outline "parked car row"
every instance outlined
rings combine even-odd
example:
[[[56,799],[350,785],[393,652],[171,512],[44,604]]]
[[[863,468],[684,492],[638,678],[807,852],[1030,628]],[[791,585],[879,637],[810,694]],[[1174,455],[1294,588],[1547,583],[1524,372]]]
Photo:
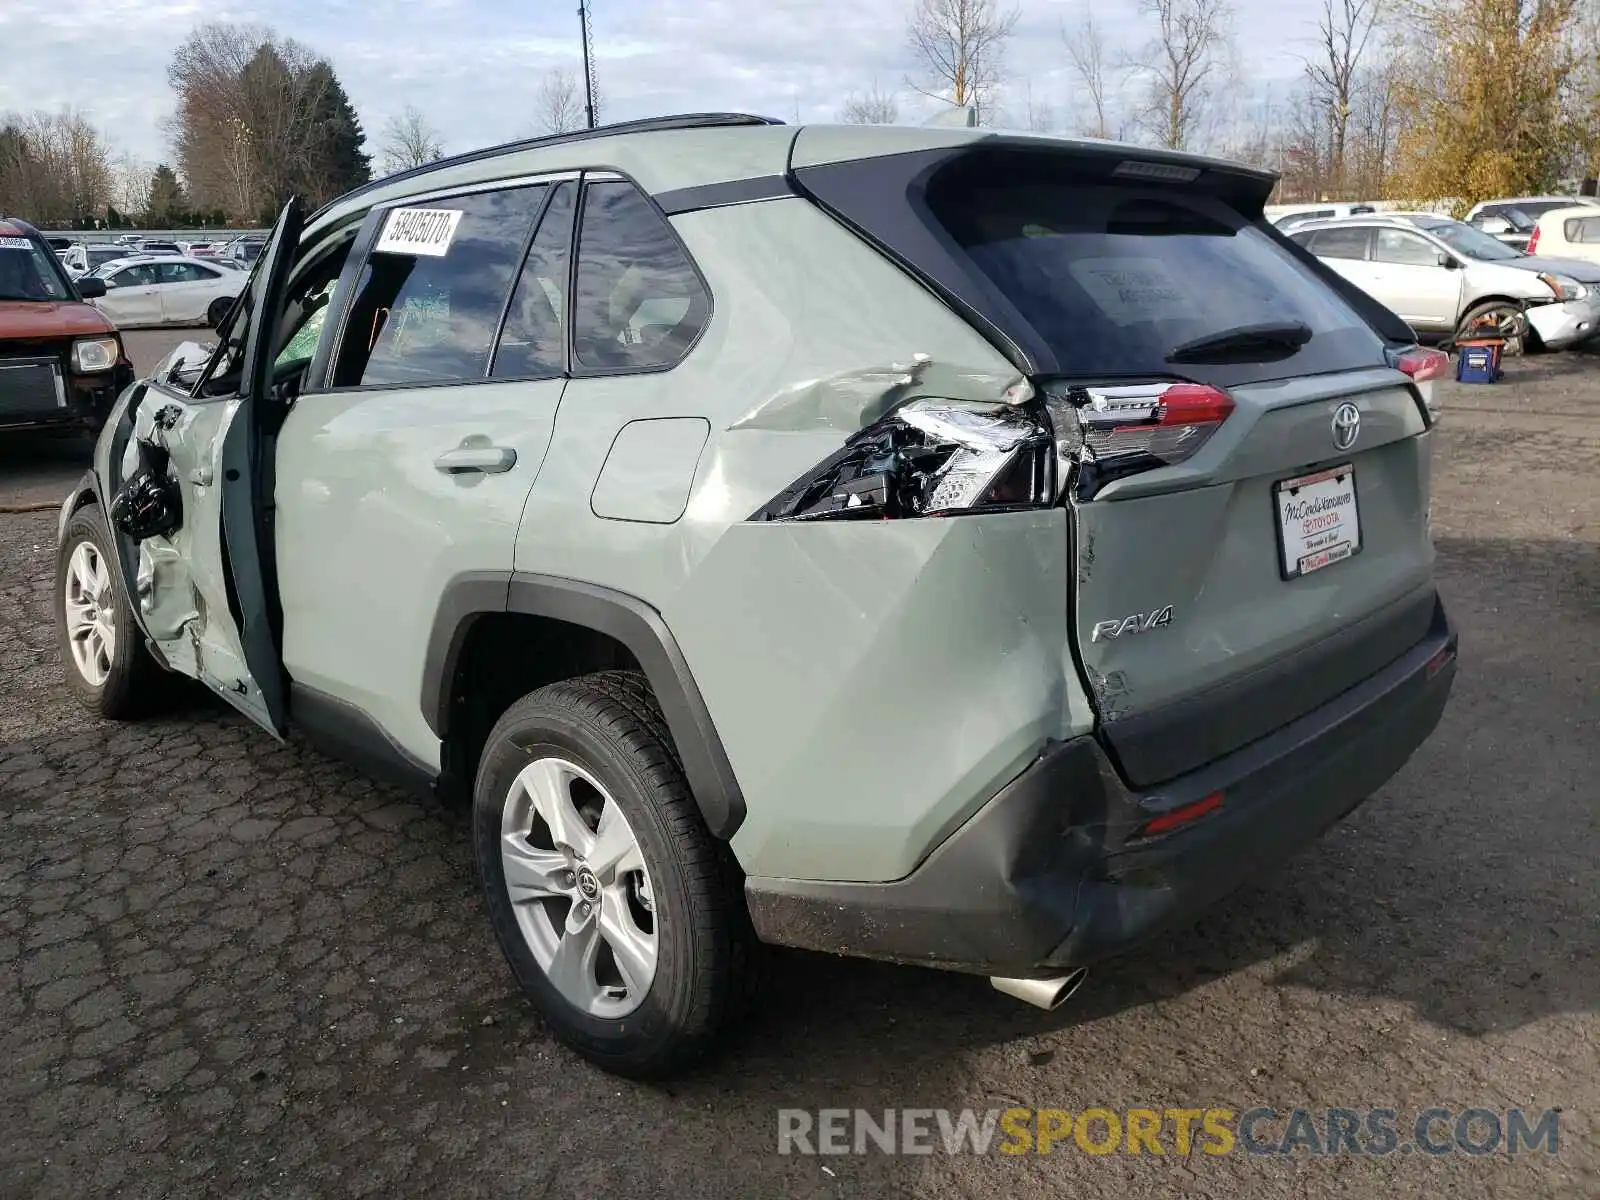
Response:
[[[167,240],[142,238],[136,235],[124,235],[112,241],[82,243],[63,238],[50,238],[48,242],[73,278],[86,274],[98,266],[113,259],[137,256],[185,256],[204,259],[235,269],[248,269],[259,256],[263,242],[260,235],[247,234],[228,240],[178,242]]]

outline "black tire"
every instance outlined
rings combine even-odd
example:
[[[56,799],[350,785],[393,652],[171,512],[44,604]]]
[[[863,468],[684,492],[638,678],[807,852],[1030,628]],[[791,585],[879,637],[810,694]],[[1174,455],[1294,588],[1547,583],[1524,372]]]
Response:
[[[114,543],[99,507],[91,504],[77,510],[68,520],[58,551],[54,605],[59,645],[69,688],[85,707],[98,716],[113,720],[126,720],[149,714],[165,706],[173,694],[174,677],[157,663],[149,652],[134,618],[114,560]],[[79,544],[89,542],[106,565],[110,580],[111,615],[115,632],[113,651],[104,681],[96,686],[77,666],[69,643],[65,602],[68,566]]]
[[[1459,324],[1452,340],[1452,346],[1471,335],[1475,322],[1493,313],[1508,314],[1515,312],[1517,336],[1507,338],[1503,353],[1509,358],[1538,349],[1537,337],[1533,332],[1522,308],[1513,302],[1491,300],[1475,306],[1466,313]],[[1502,317],[1502,328],[1506,324]]]
[[[226,297],[213,300],[207,308],[207,323],[210,328],[214,329],[222,323],[235,301],[234,297]]]
[[[661,712],[642,674],[616,670],[547,685],[511,705],[489,734],[475,783],[472,821],[475,856],[492,925],[515,979],[559,1039],[605,1071],[631,1078],[661,1078],[680,1072],[708,1052],[742,1012],[754,983],[756,948],[742,896],[742,884],[728,848],[709,834],[691,795]],[[655,976],[639,1008],[616,1021],[594,1016],[565,999],[542,969],[518,926],[506,885],[500,849],[503,810],[517,774],[535,758],[561,757],[583,768],[602,784],[630,824],[652,881],[657,949]]]

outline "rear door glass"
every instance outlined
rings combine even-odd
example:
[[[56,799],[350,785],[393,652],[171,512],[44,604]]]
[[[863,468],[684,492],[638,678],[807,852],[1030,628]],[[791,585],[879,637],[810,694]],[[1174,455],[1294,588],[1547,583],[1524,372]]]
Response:
[[[1352,260],[1366,259],[1370,232],[1367,228],[1321,230],[1311,234],[1308,248],[1318,257]]]
[[[334,371],[333,386],[378,386],[478,380],[487,376],[491,348],[516,277],[528,236],[548,186],[541,184],[422,202],[393,210],[376,218],[386,222],[362,272]]]
[[[576,182],[557,183],[537,231],[508,310],[491,371],[495,378],[550,378],[566,371],[566,314],[572,225],[577,191]]]
[[[1177,346],[1246,325],[1301,322],[1312,331],[1312,338],[1296,352],[1275,356],[1267,371],[1277,377],[1382,363],[1382,343],[1360,316],[1333,290],[1265,233],[1219,200],[1178,190],[1049,181],[1012,182],[963,174],[949,187],[935,180],[928,190],[929,210],[1073,375],[1124,376],[1172,373],[1167,355]]]
[[[1406,231],[1386,228],[1377,230],[1375,234],[1373,256],[1375,261],[1394,265],[1438,266],[1439,251],[1430,243],[1420,236]]]

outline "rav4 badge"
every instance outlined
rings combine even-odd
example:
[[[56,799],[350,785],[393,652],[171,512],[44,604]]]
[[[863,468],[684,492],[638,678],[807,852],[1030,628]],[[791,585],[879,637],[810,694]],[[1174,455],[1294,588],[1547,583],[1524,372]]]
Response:
[[[1099,622],[1094,625],[1091,636],[1091,642],[1115,639],[1125,635],[1137,634],[1168,626],[1174,619],[1173,605],[1167,605],[1146,613],[1134,613],[1120,619],[1113,619]]]

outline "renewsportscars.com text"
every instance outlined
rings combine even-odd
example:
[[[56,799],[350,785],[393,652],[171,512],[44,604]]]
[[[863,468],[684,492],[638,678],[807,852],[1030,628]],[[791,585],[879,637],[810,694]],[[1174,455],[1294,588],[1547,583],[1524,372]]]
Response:
[[[782,1109],[777,1112],[779,1154],[831,1155],[870,1154],[1047,1154],[1058,1150],[1095,1155],[1192,1154],[1424,1156],[1553,1153],[1559,1151],[1559,1110],[1427,1108],[1408,1115],[1388,1108],[1251,1109],[1240,1112],[1227,1108],[1013,1109]]]

